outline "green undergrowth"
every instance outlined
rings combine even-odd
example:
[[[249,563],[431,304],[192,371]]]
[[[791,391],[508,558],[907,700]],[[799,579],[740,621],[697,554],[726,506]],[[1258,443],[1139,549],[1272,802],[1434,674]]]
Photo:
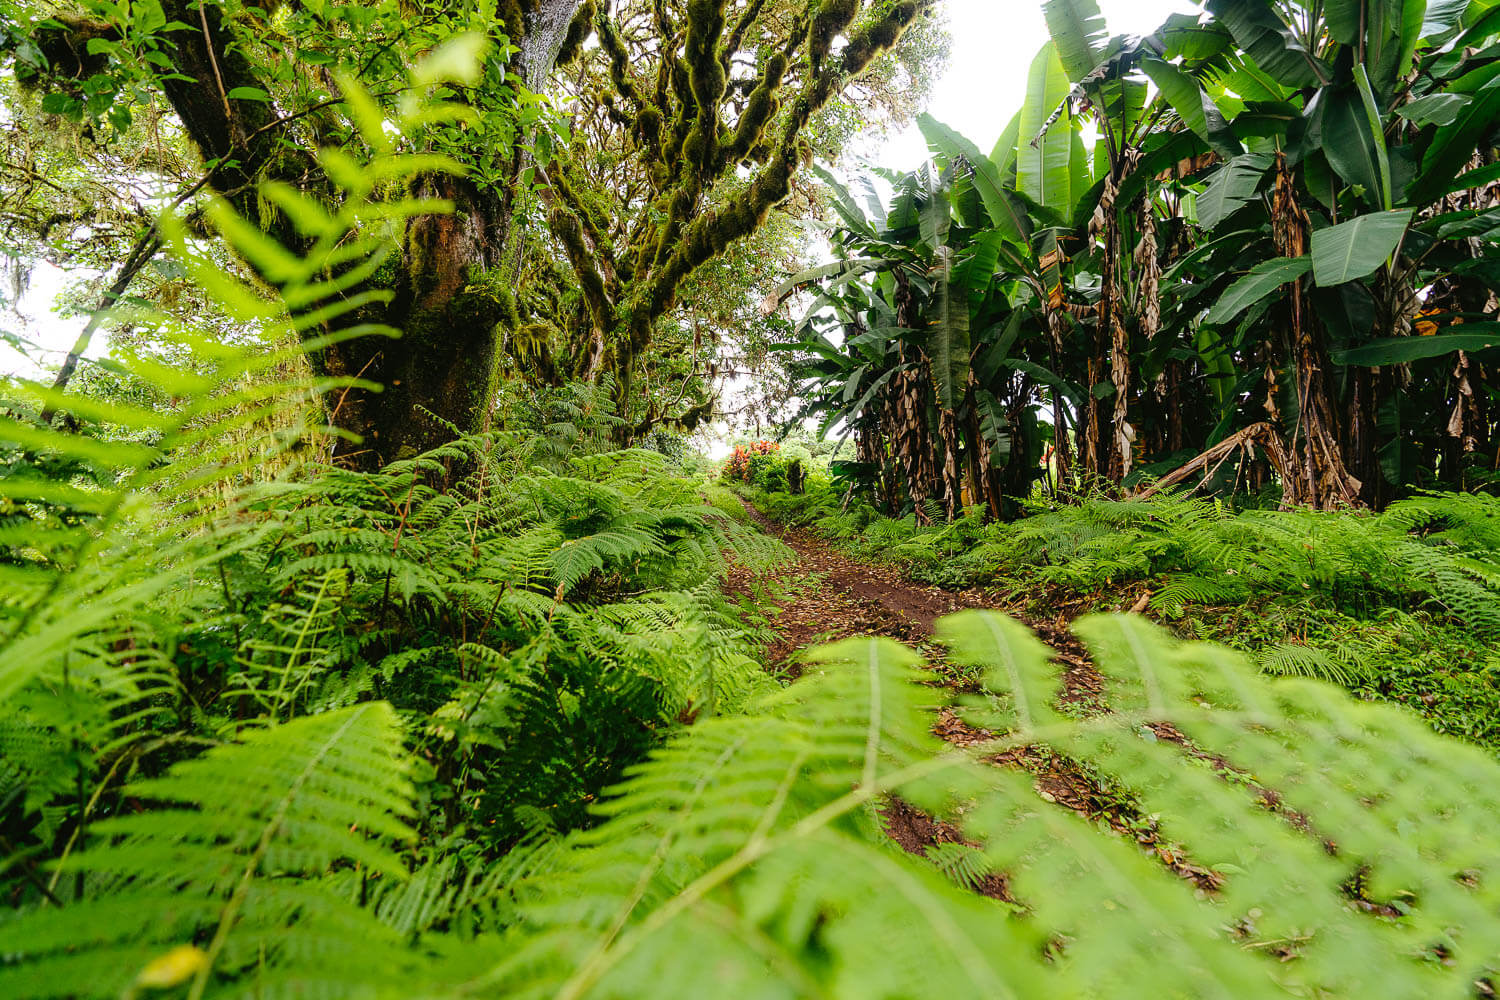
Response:
[[[1500,750],[1500,499],[1474,494],[1420,494],[1377,514],[1234,509],[1223,503],[1169,496],[1139,502],[1090,497],[1070,506],[1033,502],[1022,519],[1011,523],[986,522],[979,509],[950,524],[919,526],[913,516],[892,520],[824,485],[801,495],[755,492],[753,500],[770,518],[813,528],[861,558],[893,563],[915,580],[952,588],[978,587],[998,593],[1006,606],[1045,616],[1061,604],[1070,612],[1128,609],[1143,595],[1152,614],[1186,637],[1212,639],[1250,653],[1268,673],[1317,677],[1339,683],[1367,697],[1397,701],[1421,713],[1435,728]]]
[[[943,746],[929,731],[937,698],[915,653],[887,639],[853,639],[809,653],[799,682],[675,733],[594,808],[598,825],[563,834],[541,821],[509,853],[486,861],[423,837],[425,762],[406,745],[401,713],[377,699],[253,728],[124,789],[138,806],[99,818],[84,849],[58,866],[70,888],[54,903],[31,897],[1,920],[0,992],[24,997],[237,996],[605,998],[631,996],[909,997],[992,996],[1267,998],[1285,996],[1471,997],[1494,977],[1500,849],[1493,821],[1500,769],[1492,758],[1430,732],[1398,708],[1365,704],[1322,682],[1259,676],[1234,652],[1206,643],[1179,644],[1137,617],[1099,615],[1078,623],[1119,711],[1083,720],[1057,709],[1061,678],[1045,647],[1015,622],[990,612],[967,612],[938,622],[938,639],[980,682],[961,712],[1004,736],[999,748],[1045,743],[1114,788],[1178,851],[1222,881],[1212,894],[1179,879],[1142,848],[1044,800],[1028,776]],[[956,823],[966,842],[921,858],[902,853],[882,833],[877,807],[890,795]],[[1190,749],[1147,736],[1146,721],[1168,721],[1194,743]],[[981,897],[970,886],[1003,872],[1006,902]],[[1212,756],[1257,779],[1234,782]]]

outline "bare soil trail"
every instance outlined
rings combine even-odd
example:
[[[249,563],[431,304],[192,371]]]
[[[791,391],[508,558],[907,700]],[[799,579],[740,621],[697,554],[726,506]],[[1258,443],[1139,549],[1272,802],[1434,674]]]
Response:
[[[1039,621],[997,601],[994,596],[979,589],[956,591],[924,586],[904,578],[892,567],[867,564],[851,557],[810,531],[776,524],[747,502],[747,514],[768,534],[778,538],[796,553],[797,563],[786,572],[805,574],[814,579],[814,585],[802,588],[792,603],[784,607],[774,623],[779,639],[767,652],[772,665],[783,665],[792,654],[810,644],[854,636],[883,635],[919,647],[929,646],[937,618],[965,609],[978,608],[1001,611],[1021,621],[1053,649],[1064,668],[1063,703],[1101,710],[1102,680],[1081,643],[1067,630],[1071,619],[1061,614],[1053,621]],[[728,589],[744,592],[748,584],[747,574],[732,574]]]
[[[936,685],[962,690],[960,679],[943,662],[941,648],[932,642],[936,619],[961,610],[979,608],[1001,611],[1023,622],[1051,647],[1064,674],[1060,702],[1086,714],[1108,711],[1103,701],[1104,683],[1083,645],[1068,630],[1071,618],[1061,611],[1053,621],[1037,621],[979,589],[953,591],[924,586],[903,578],[896,569],[857,561],[811,531],[777,525],[747,502],[747,514],[767,533],[782,540],[795,554],[796,561],[780,570],[781,579],[797,582],[771,624],[777,638],[765,650],[769,665],[797,676],[796,652],[808,646],[854,636],[884,635],[924,651]],[[1217,888],[1218,875],[1194,864],[1158,836],[1125,796],[1104,786],[1070,760],[1037,747],[1023,747],[983,758],[997,766],[1016,767],[1032,774],[1039,797],[1135,839],[1173,872],[1210,892]],[[896,799],[881,810],[888,834],[906,851],[922,856],[934,844],[961,841],[957,829]],[[981,750],[995,735],[967,723],[946,707],[935,718],[932,732],[949,744]],[[993,875],[973,887],[977,893],[1007,899],[1004,876]],[[733,572],[725,587],[730,593],[749,594],[755,579],[743,569]]]

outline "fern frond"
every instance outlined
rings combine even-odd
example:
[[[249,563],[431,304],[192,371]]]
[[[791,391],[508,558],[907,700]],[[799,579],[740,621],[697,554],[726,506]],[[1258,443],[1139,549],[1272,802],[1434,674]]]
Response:
[[[935,996],[1266,997],[1300,994],[1462,997],[1493,964],[1500,851],[1488,817],[1500,802],[1500,766],[1484,755],[1445,741],[1395,709],[1364,704],[1317,682],[1267,679],[1235,655],[1205,644],[1178,645],[1138,618],[1097,617],[1079,625],[1109,683],[1113,713],[1074,721],[1050,705],[1059,682],[1044,647],[998,616],[974,612],[940,623],[956,655],[985,669],[986,684],[1007,700],[1014,731],[986,745],[985,754],[1042,742],[1126,790],[1174,847],[1218,871],[1222,888],[1210,895],[1181,880],[1150,854],[1045,801],[1025,774],[934,752],[909,656],[881,641],[848,641],[815,657],[816,673],[774,698],[765,717],[712,719],[693,728],[637,770],[603,810],[609,821],[572,839],[546,875],[511,883],[518,904],[504,954],[455,962],[445,977],[523,996],[689,995],[706,980],[769,995]],[[870,808],[888,791],[953,820],[969,844],[936,849],[933,864],[879,847]],[[935,868],[965,880],[1002,870],[1022,916],[958,887]],[[1374,915],[1386,899],[1400,904],[1400,920]],[[1188,735],[1182,744],[1158,736],[1162,722]],[[1422,960],[1437,945],[1446,964]],[[1366,907],[1350,905],[1355,882]]]
[[[177,803],[99,822],[91,831],[93,846],[69,858],[64,872],[85,874],[86,895],[61,907],[38,907],[15,915],[2,926],[9,962],[0,968],[0,991],[6,995],[114,997],[127,990],[149,962],[175,946],[198,941],[194,993],[253,969],[253,978],[273,992],[313,989],[338,995],[379,981],[400,965],[394,934],[317,882],[336,862],[351,861],[386,879],[405,877],[404,865],[381,841],[407,839],[411,792],[394,712],[384,703],[372,703],[247,733],[243,740],[179,765],[163,777],[137,782],[126,792],[145,802]],[[351,939],[377,947],[351,951]]]

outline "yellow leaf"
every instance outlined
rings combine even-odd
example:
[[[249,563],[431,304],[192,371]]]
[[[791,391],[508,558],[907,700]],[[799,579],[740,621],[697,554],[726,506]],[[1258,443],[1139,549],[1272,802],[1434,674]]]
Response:
[[[178,985],[200,972],[207,965],[207,955],[193,944],[182,944],[154,959],[142,968],[136,979],[136,986],[141,987],[164,989]]]

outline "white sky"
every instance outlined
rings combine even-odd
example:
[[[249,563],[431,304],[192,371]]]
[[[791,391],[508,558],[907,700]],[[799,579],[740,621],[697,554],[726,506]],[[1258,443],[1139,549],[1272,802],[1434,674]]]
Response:
[[[0,328],[19,335],[41,349],[33,350],[29,359],[0,340],[0,374],[12,374],[32,378],[49,377],[58,369],[86,322],[83,316],[60,317],[53,312],[55,299],[72,280],[97,280],[99,273],[96,269],[66,271],[44,260],[31,261],[32,269],[29,287],[18,302],[9,301],[10,288],[3,292],[4,305],[0,309]],[[102,333],[95,337],[87,354],[90,358],[101,356],[106,346],[106,338]]]
[[[1024,100],[1028,70],[1036,53],[1049,39],[1039,0],[941,0],[948,14],[952,45],[948,69],[935,87],[927,110],[987,153]],[[1158,27],[1170,14],[1198,12],[1198,5],[1187,0],[1097,0],[1111,34],[1146,34]],[[925,160],[928,150],[915,124],[888,141],[876,157],[880,165],[903,170],[915,169]]]

